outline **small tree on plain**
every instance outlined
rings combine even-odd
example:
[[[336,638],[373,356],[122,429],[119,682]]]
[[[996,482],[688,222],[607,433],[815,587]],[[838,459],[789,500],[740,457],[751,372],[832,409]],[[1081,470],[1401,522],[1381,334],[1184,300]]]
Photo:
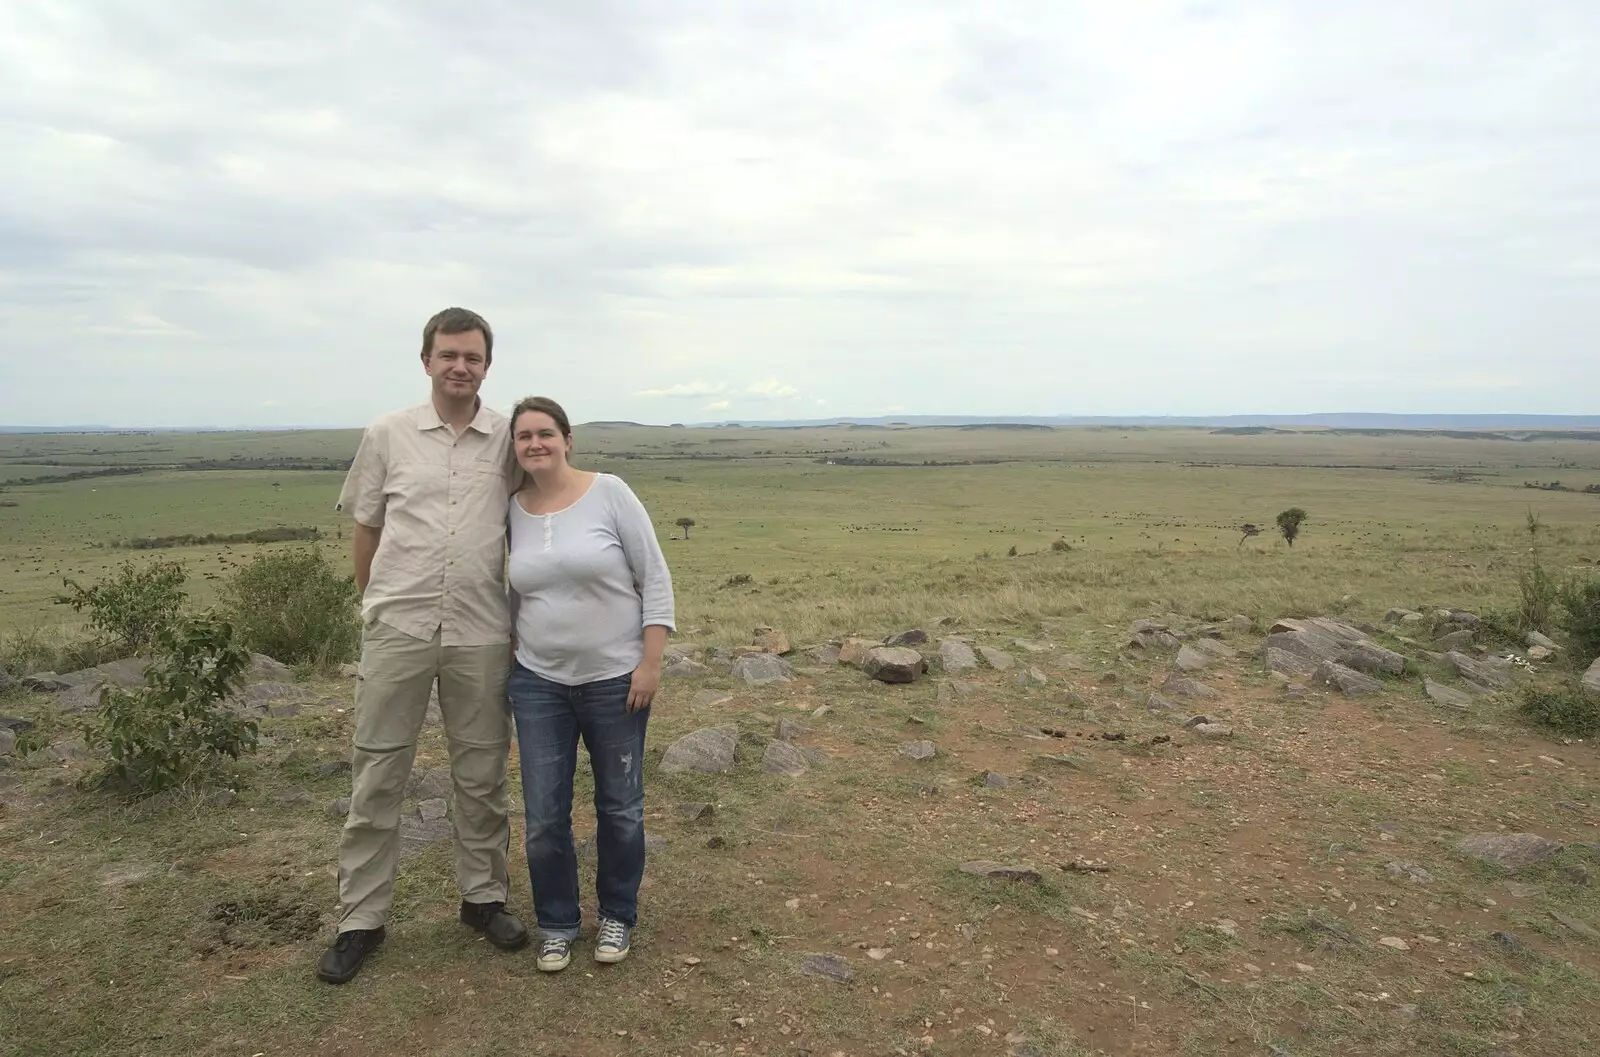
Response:
[[[685,539],[689,538],[690,529],[697,524],[693,518],[687,517],[681,517],[674,522],[679,527],[683,529]]]
[[[1248,539],[1259,535],[1261,531],[1260,527],[1252,523],[1245,523],[1240,526],[1240,530],[1242,534],[1238,547],[1242,547],[1242,544]]]
[[[1292,507],[1280,513],[1276,519],[1276,523],[1290,548],[1300,533],[1301,526],[1307,516],[1307,512],[1297,507]]]

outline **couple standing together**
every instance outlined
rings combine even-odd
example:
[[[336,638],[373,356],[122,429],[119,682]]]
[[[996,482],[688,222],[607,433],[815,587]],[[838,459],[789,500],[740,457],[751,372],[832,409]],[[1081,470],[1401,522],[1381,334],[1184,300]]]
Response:
[[[340,932],[317,966],[321,979],[346,983],[384,939],[399,858],[401,806],[432,688],[436,680],[451,766],[460,921],[505,951],[526,946],[529,931],[509,910],[507,757],[515,725],[525,803],[527,859],[539,936],[538,969],[555,972],[567,966],[582,922],[571,816],[577,745],[582,738],[593,766],[598,858],[596,961],[619,962],[628,955],[645,859],[642,766],[647,721],[675,611],[669,571],[645,508],[621,478],[572,468],[570,423],[558,403],[538,396],[518,402],[510,419],[484,406],[477,395],[492,361],[493,333],[482,316],[455,307],[436,314],[424,327],[421,357],[432,386],[429,402],[384,416],[366,429],[338,502],[354,519],[354,564],[363,602],[363,635],[352,754],[353,790],[339,849]]]

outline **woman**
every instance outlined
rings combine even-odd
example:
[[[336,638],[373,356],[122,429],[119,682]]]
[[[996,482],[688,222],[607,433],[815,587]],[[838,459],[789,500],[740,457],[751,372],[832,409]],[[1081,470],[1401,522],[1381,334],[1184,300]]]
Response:
[[[511,498],[508,511],[510,547],[509,573],[516,648],[508,689],[516,729],[526,812],[526,851],[541,942],[538,969],[558,972],[570,963],[572,942],[579,937],[581,916],[571,814],[578,741],[581,736],[593,764],[599,924],[594,957],[600,963],[621,962],[629,952],[645,858],[642,770],[648,709],[659,686],[666,635],[675,623],[670,574],[646,510],[624,481],[612,475],[578,470],[570,465],[571,431],[567,414],[552,400],[534,396],[517,403],[512,415],[512,445],[531,483]]]

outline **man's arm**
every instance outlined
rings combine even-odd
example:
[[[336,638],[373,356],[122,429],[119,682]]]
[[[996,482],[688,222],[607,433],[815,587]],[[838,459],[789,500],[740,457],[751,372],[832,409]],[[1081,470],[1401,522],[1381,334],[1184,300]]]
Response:
[[[356,522],[354,527],[353,542],[353,553],[356,581],[361,595],[364,596],[370,579],[373,559],[377,551],[383,530],[382,527],[373,527]]]

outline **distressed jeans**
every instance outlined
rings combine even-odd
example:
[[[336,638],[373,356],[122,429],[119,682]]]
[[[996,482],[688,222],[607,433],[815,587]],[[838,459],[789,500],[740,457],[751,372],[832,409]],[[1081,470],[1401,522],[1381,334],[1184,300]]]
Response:
[[[572,828],[572,806],[579,737],[589,752],[593,775],[596,816],[597,896],[599,914],[634,927],[637,917],[637,897],[646,861],[642,769],[648,709],[630,713],[625,709],[632,674],[576,686],[559,685],[515,663],[507,685],[516,732],[525,803],[527,861],[538,927],[541,937],[577,939],[581,920],[576,853]]]

